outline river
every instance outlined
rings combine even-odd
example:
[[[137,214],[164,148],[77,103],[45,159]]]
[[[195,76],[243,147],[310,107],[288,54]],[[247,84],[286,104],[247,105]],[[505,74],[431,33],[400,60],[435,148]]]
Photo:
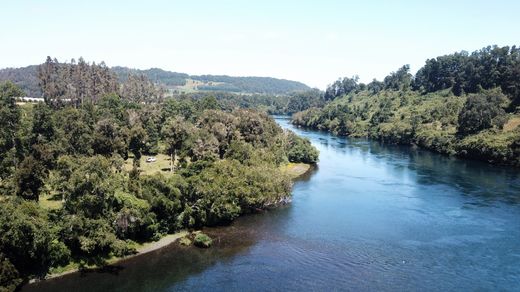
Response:
[[[293,203],[278,209],[241,218],[229,227],[205,229],[216,240],[216,246],[206,250],[172,246],[128,260],[106,271],[72,275],[24,287],[23,291],[221,291],[292,290],[417,291],[520,290],[520,174],[519,170],[452,158],[409,147],[381,144],[370,140],[336,137],[326,133],[293,128],[286,117],[275,117],[279,124],[309,138],[320,151],[320,161],[317,167],[293,186]]]

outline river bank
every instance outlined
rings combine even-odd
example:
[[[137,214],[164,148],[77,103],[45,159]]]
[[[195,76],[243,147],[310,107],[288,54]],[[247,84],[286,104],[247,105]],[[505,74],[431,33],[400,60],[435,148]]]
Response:
[[[118,291],[125,292],[158,291],[247,291],[252,289],[268,291],[289,290],[338,290],[371,291],[434,290],[438,291],[511,290],[518,285],[520,272],[519,247],[520,234],[517,223],[520,219],[520,174],[514,169],[493,166],[476,161],[455,159],[419,149],[385,144],[370,140],[337,137],[324,132],[311,131],[293,127],[288,119],[278,118],[277,122],[284,127],[310,139],[320,152],[320,164],[294,182],[291,204],[263,212],[243,216],[228,226],[207,228],[202,231],[213,239],[215,245],[207,250],[173,244],[144,256],[122,261],[113,270],[83,274],[77,273],[23,287],[21,291],[66,292]]]
[[[292,178],[290,179],[295,180],[307,173],[307,172],[311,170],[312,165],[311,164],[299,163],[287,163],[289,164],[282,165],[280,168],[282,172],[287,174]]]
[[[156,241],[139,244],[136,248],[136,253],[134,254],[123,257],[113,257],[107,260],[106,263],[107,266],[117,264],[117,263],[128,259],[146,254],[160,249],[166,247],[189,234],[188,232],[183,230],[173,234],[169,234]],[[60,267],[53,270],[47,275],[42,279],[34,279],[28,282],[30,283],[57,278],[74,273],[84,271],[89,271],[98,270],[103,268],[103,266],[89,266],[81,268],[80,267],[79,263],[71,263],[64,267]]]
[[[53,279],[79,272],[100,270],[108,266],[115,265],[122,261],[124,261],[134,257],[140,256],[166,247],[189,234],[189,232],[184,230],[173,234],[168,234],[157,241],[140,244],[136,247],[136,253],[125,257],[113,257],[106,260],[106,266],[92,266],[80,267],[79,263],[71,263],[66,266],[53,269],[51,272],[42,279],[33,279],[28,283],[33,283],[46,280]],[[301,177],[310,171],[314,167],[310,164],[300,163],[287,163],[287,164],[280,166],[281,171],[289,176],[294,181]]]

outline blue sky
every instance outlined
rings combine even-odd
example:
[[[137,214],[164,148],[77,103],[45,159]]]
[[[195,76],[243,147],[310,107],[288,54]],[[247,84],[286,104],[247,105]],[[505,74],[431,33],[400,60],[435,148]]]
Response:
[[[362,81],[369,81],[373,78],[381,79],[404,64],[410,64],[413,72],[422,66],[427,58],[462,50],[473,51],[488,45],[520,45],[520,1],[455,1],[343,1],[329,0],[311,1],[279,0],[245,1],[231,0],[209,1],[40,1],[19,0],[15,1],[2,1],[0,16],[2,43],[0,47],[0,67],[16,67],[42,63],[48,55],[64,60],[81,56],[90,61],[104,61],[110,66],[120,65],[143,69],[154,67],[192,74],[224,74],[238,76],[268,76],[297,80],[322,89],[339,77],[359,75]]]

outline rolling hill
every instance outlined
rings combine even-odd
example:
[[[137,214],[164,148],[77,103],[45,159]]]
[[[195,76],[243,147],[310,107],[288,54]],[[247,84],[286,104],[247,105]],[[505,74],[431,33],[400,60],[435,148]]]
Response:
[[[145,70],[133,69],[126,67],[115,66],[111,68],[121,81],[125,80],[129,74],[143,74],[154,82],[163,86],[173,92],[215,91],[221,91],[241,93],[286,94],[291,92],[309,90],[308,86],[300,82],[282,79],[267,77],[237,77],[222,75],[191,75],[184,73],[173,72],[155,68]],[[37,97],[41,96],[41,92],[38,85],[37,70],[37,64],[25,67],[0,69],[0,81],[10,80],[21,87],[25,91],[28,96]]]

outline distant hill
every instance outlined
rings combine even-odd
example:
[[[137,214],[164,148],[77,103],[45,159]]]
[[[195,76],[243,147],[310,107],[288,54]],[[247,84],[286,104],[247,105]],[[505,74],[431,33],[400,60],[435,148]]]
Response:
[[[0,81],[4,81],[9,80],[16,84],[23,89],[27,96],[34,97],[40,97],[42,94],[38,82],[37,71],[38,65],[32,65],[27,67],[19,68],[8,68],[0,70]]]
[[[242,93],[285,94],[291,92],[309,90],[308,86],[300,82],[293,81],[268,77],[235,77],[223,75],[191,75],[163,70],[158,68],[154,68],[143,70],[132,69],[125,67],[111,67],[123,82],[129,73],[138,74],[143,74],[156,83],[161,84],[173,90],[188,92],[197,91],[224,91]]]
[[[235,77],[223,75],[191,75],[163,70],[158,68],[153,68],[145,70],[134,69],[118,66],[111,68],[117,75],[121,81],[125,81],[129,74],[143,74],[154,82],[163,86],[175,92],[214,91],[223,91],[241,93],[283,94],[292,92],[310,90],[308,86],[300,82],[293,81],[268,77]],[[37,64],[25,67],[0,69],[0,81],[10,80],[21,87],[25,91],[28,96],[35,97],[41,96],[41,91],[38,85],[37,68]]]

